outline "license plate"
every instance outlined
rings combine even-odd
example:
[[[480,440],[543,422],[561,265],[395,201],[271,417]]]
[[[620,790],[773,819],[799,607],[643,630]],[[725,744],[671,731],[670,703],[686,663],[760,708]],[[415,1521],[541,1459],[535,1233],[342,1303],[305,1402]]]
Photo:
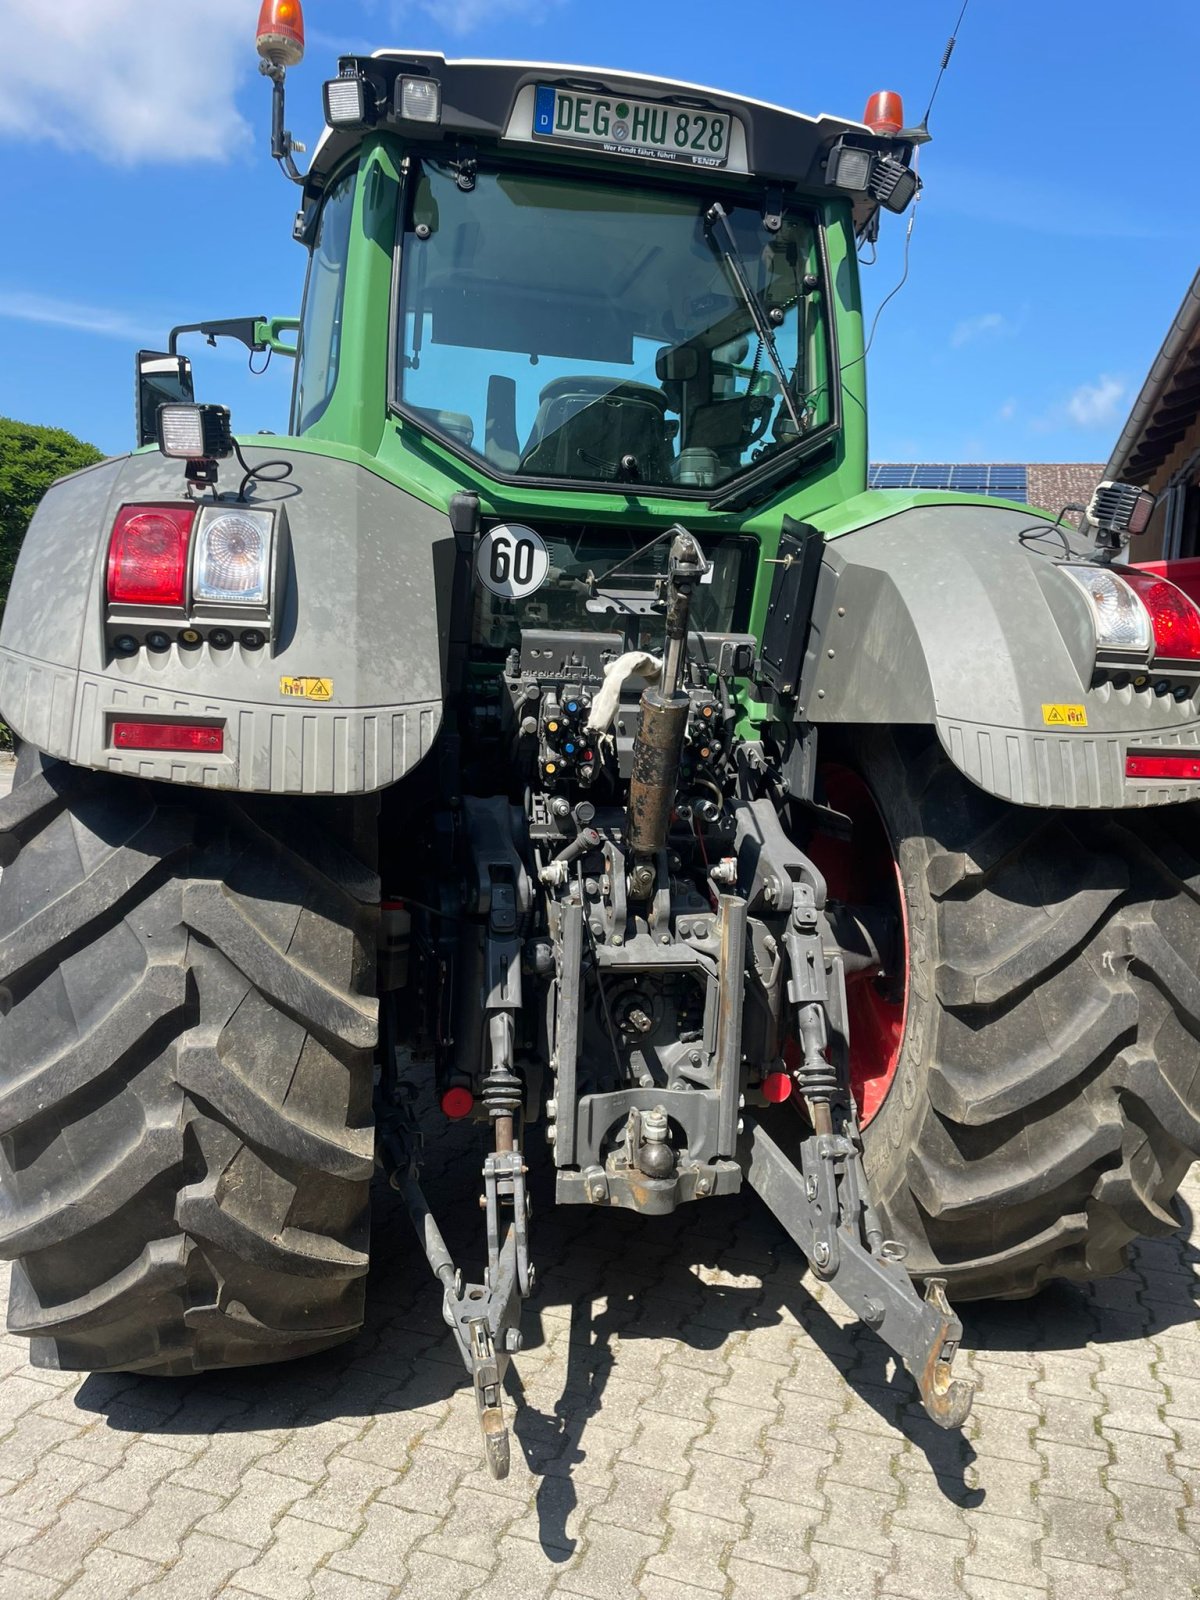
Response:
[[[557,143],[594,148],[612,154],[714,168],[725,167],[728,158],[731,118],[727,115],[613,96],[587,94],[544,86],[537,87],[533,125],[534,135]]]

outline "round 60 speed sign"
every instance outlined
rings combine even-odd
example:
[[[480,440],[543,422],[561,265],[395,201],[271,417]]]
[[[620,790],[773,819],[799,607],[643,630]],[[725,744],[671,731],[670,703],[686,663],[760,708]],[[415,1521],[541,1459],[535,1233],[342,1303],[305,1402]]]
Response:
[[[481,540],[476,557],[476,573],[482,584],[492,593],[504,599],[521,599],[533,593],[545,582],[549,569],[549,553],[543,540],[535,531],[522,525],[511,524],[494,527]]]

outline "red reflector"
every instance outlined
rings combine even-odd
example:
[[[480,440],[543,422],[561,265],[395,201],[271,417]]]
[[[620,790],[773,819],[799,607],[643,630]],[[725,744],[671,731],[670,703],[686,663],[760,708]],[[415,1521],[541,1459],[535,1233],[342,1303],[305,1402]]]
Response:
[[[113,722],[110,741],[115,749],[211,753],[222,753],[224,748],[224,726],[122,720]]]
[[[791,1077],[787,1072],[773,1072],[766,1075],[762,1083],[762,1093],[768,1103],[776,1104],[784,1102],[790,1097],[793,1085]]]
[[[1126,756],[1125,770],[1127,778],[1162,779],[1181,781],[1200,781],[1200,755],[1140,755],[1131,753]]]
[[[1138,595],[1150,616],[1155,640],[1154,658],[1200,661],[1200,610],[1181,589],[1164,578],[1131,568],[1121,568],[1120,575]]]
[[[441,1094],[440,1103],[443,1114],[451,1120],[459,1120],[469,1115],[473,1108],[475,1101],[473,1093],[468,1087],[459,1085],[448,1088]]]
[[[196,509],[191,506],[131,506],[122,506],[114,524],[109,546],[107,590],[109,602],[122,604],[183,607],[185,599],[188,546]]]

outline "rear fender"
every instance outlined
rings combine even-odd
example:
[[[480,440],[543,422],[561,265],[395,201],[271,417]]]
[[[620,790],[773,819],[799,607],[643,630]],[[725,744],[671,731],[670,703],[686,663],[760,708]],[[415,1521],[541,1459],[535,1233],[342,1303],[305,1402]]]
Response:
[[[274,639],[263,648],[183,648],[115,657],[106,638],[106,567],[110,530],[122,503],[185,501],[183,464],[151,452],[111,460],[57,483],[43,499],[25,536],[0,631],[0,712],[22,739],[74,764],[167,781],[261,793],[346,795],[376,790],[398,780],[428,752],[442,723],[444,660],[455,546],[448,518],[355,462],[298,449],[286,439],[243,441],[253,460],[290,459],[294,474],[284,482],[257,481],[249,496],[254,506],[275,507],[286,536]],[[112,749],[111,724],[116,713],[217,720],[225,726],[223,754],[153,754]],[[320,703],[296,693],[295,679],[328,681],[328,697]],[[173,639],[185,623],[162,624]],[[231,504],[236,482],[221,482]]]
[[[952,762],[986,792],[1024,806],[1112,808],[1200,798],[1200,783],[1127,781],[1124,760],[1130,748],[1200,750],[1200,708],[1194,693],[1182,701],[1154,693],[1152,673],[1141,690],[1094,683],[1094,642],[1087,602],[1058,566],[1065,554],[1057,535],[1031,514],[1000,507],[942,505],[912,509],[826,543],[798,697],[799,715],[814,724],[932,724]],[[1072,533],[1075,560],[1088,548]]]

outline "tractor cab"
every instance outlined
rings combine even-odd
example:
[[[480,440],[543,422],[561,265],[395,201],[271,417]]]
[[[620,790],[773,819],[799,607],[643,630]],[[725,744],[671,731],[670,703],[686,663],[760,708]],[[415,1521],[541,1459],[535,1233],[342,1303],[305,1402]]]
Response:
[[[854,263],[854,235],[873,232],[881,203],[899,209],[915,195],[914,141],[879,107],[885,126],[808,117],[678,82],[562,66],[448,61],[439,55],[383,53],[343,59],[323,95],[328,126],[307,179],[296,234],[315,247],[302,336],[293,431],[333,437],[345,427],[332,403],[340,348],[354,315],[346,290],[360,281],[364,255],[395,246],[396,268],[388,282],[387,409],[453,460],[464,483],[686,498],[717,509],[834,462],[842,415],[841,372],[860,365],[861,335]],[[394,237],[352,228],[364,180],[394,199]],[[372,303],[372,338],[377,341],[385,307]]]

